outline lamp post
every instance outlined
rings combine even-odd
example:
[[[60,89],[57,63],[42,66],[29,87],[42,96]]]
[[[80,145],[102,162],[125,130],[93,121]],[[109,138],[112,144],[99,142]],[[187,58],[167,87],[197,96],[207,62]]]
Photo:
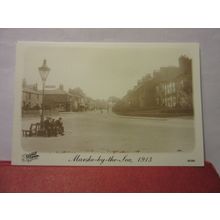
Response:
[[[43,121],[44,123],[44,97],[45,83],[50,71],[50,69],[47,65],[47,62],[45,58],[42,65],[42,66],[38,68],[40,76],[41,76],[42,82],[42,102],[41,113],[40,126],[41,130],[43,129],[44,125]]]

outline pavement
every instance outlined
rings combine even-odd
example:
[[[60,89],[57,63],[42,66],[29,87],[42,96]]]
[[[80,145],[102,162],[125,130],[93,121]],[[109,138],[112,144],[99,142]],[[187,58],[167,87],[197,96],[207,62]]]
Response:
[[[92,112],[78,112],[60,113],[60,115],[63,119],[65,130],[65,135],[56,137],[22,137],[22,147],[27,151],[50,152],[175,152],[179,151],[183,152],[192,151],[194,144],[194,121],[192,117],[166,118],[138,117],[116,115],[115,113],[104,111],[102,114],[99,110]],[[22,126],[24,129],[28,129],[31,123],[39,122],[39,117],[34,117],[30,118],[22,118]]]

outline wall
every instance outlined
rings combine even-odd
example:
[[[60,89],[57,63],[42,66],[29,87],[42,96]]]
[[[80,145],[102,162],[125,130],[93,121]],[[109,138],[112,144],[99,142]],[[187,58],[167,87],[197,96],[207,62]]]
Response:
[[[0,160],[10,160],[11,149],[12,123],[12,118],[14,83],[15,55],[15,45],[18,40],[39,41],[106,41],[104,42],[114,41],[149,42],[199,42],[201,47],[201,65],[203,106],[204,120],[204,136],[205,142],[206,160],[211,161],[220,173],[220,102],[219,98],[220,90],[220,29],[132,29],[61,29],[0,29],[0,109]]]

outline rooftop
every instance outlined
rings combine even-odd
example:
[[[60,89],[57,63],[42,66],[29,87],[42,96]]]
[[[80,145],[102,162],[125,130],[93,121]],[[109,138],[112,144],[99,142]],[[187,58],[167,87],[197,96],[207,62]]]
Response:
[[[59,89],[54,89],[52,90],[44,90],[44,94],[51,95],[62,95],[69,94],[63,90]],[[42,91],[43,90],[39,91],[42,92]]]
[[[35,94],[41,94],[41,92],[30,88],[23,88],[22,91],[25,92]]]

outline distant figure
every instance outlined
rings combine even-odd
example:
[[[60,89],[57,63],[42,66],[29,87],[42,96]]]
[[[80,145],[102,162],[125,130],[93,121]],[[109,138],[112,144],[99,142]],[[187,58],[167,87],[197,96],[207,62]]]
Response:
[[[51,119],[50,125],[51,129],[51,132],[52,136],[57,136],[57,127],[55,121],[55,119]]]
[[[57,121],[56,119],[55,125],[56,123],[57,130],[59,134],[64,135],[64,128],[61,116]]]
[[[45,121],[44,121],[45,135],[49,137],[51,136],[51,130],[50,121],[50,117],[47,117]]]

